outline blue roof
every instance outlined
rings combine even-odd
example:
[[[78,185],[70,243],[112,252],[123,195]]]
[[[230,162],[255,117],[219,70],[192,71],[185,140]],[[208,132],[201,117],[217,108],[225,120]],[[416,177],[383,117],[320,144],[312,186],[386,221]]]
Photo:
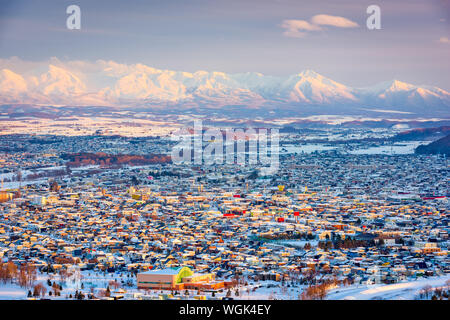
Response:
[[[140,273],[143,274],[156,274],[173,275],[177,275],[183,267],[179,267],[177,268],[168,268],[157,270],[151,270],[144,272]]]

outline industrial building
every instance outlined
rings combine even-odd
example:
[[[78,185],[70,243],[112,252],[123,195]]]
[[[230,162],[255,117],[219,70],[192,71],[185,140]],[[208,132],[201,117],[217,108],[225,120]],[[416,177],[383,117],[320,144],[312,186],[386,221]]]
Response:
[[[215,274],[211,273],[194,273],[189,267],[181,267],[179,268],[168,268],[160,270],[152,270],[140,273],[137,274],[137,284],[140,289],[167,289],[172,290],[195,289],[217,289],[225,287],[225,282],[221,281],[215,281]]]

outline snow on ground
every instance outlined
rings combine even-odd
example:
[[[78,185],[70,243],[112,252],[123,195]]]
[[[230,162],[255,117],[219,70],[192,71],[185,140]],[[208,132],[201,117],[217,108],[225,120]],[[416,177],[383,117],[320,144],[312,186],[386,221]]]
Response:
[[[265,285],[258,288],[254,291],[250,290],[249,294],[244,287],[240,291],[240,297],[235,297],[233,292],[232,296],[235,300],[244,300],[248,299],[257,300],[298,300],[300,295],[303,287],[280,288],[282,287],[269,288]],[[249,286],[250,288],[253,286]]]
[[[348,153],[356,155],[369,154],[383,154],[392,155],[409,154],[413,154],[416,147],[422,144],[428,144],[430,141],[411,141],[413,142],[408,142],[396,143],[392,145],[388,145],[373,147],[359,149],[353,150]]]
[[[6,284],[0,283],[0,300],[9,300],[26,299],[27,297],[27,291],[15,284]]]
[[[434,288],[446,285],[446,281],[450,280],[450,274],[444,276],[408,281],[387,285],[380,284],[374,285],[355,285],[333,289],[328,292],[326,299],[331,300],[414,300],[421,289],[428,285]],[[81,289],[81,283],[84,284],[84,292],[88,292],[95,288],[95,293],[107,287],[110,281],[115,280],[120,282],[132,280],[133,285],[130,287],[122,284],[122,287],[126,290],[128,294],[138,293],[143,294],[149,294],[157,297],[160,293],[167,294],[173,293],[171,290],[140,290],[136,288],[135,278],[128,278],[125,273],[104,274],[100,272],[88,272],[85,271],[75,274],[63,282],[63,289],[59,297],[49,296],[50,287],[46,284],[48,278],[60,284],[59,276],[53,275],[39,274],[35,284],[42,283],[48,290],[45,298],[56,299],[66,299],[69,294],[74,295],[75,291]],[[297,300],[304,287],[305,286],[285,287],[283,288],[279,282],[271,281],[261,281],[258,285],[252,284],[238,287],[239,295],[235,296],[236,288],[231,289],[231,297],[236,300],[246,300],[250,299],[263,300],[270,300],[274,299],[287,300]],[[0,300],[10,300],[27,299],[27,293],[29,289],[22,288],[15,284],[7,283],[5,284],[0,282]],[[226,289],[221,292],[216,294],[216,298],[225,297],[228,290]],[[190,290],[188,299],[192,299],[198,293],[194,290]],[[209,300],[213,297],[210,292],[202,292]],[[181,298],[185,298],[184,291],[179,293]]]
[[[126,281],[130,279],[123,273],[108,273],[104,274],[101,272],[74,272],[74,274],[63,281],[62,282],[58,275],[52,274],[48,275],[44,273],[38,273],[37,277],[33,285],[35,285],[40,283],[46,287],[47,291],[45,298],[62,300],[60,299],[66,299],[69,294],[74,295],[75,291],[80,290],[82,282],[84,284],[85,288],[84,292],[89,292],[91,287],[98,289],[105,289],[108,285],[110,281],[116,280],[120,282],[122,280]],[[22,288],[16,283],[6,283],[0,282],[0,300],[19,300],[28,299],[27,294],[30,289],[33,293],[33,288]],[[50,296],[48,292],[52,290],[47,284],[48,279],[64,286],[59,297]],[[134,292],[139,292],[139,290],[132,288],[124,287],[124,289]]]
[[[319,241],[317,240],[280,240],[271,242],[269,243],[273,244],[286,245],[290,245],[295,247],[299,247],[303,248],[308,242],[311,246],[315,247],[318,246]]]
[[[450,274],[447,275],[412,281],[400,282],[395,284],[385,285],[380,284],[374,285],[357,285],[331,290],[327,295],[326,299],[333,300],[413,300],[421,289],[427,285],[434,287],[443,286],[446,281],[450,280]]]
[[[107,287],[110,281],[117,281],[122,284],[121,287],[126,290],[129,299],[134,294],[146,294],[156,297],[160,294],[172,294],[173,290],[158,290],[154,289],[148,290],[136,289],[136,278],[132,277],[128,277],[126,273],[106,273],[90,271],[84,271],[80,272],[74,272],[72,276],[62,281],[58,275],[52,274],[39,273],[34,284],[42,283],[47,290],[45,298],[61,300],[67,299],[69,295],[74,296],[75,291],[80,290],[87,293],[93,290],[97,296],[99,292]],[[280,282],[272,281],[261,281],[257,285],[253,284],[243,285],[231,289],[231,298],[238,300],[247,300],[251,299],[264,300],[271,300],[275,299],[288,300],[297,300],[302,290],[303,286],[287,288],[282,288]],[[0,300],[22,300],[27,299],[28,290],[33,291],[33,288],[22,288],[15,283],[5,283],[0,282]],[[47,284],[47,279],[62,285],[63,289],[59,297],[50,296],[49,291],[53,290]],[[189,290],[189,297],[184,295],[185,290],[179,291],[179,297],[185,299],[193,299],[198,294],[196,290]],[[228,289],[224,289],[220,292],[216,293],[215,298],[222,298],[226,297]],[[213,299],[211,292],[202,292],[201,295],[205,295],[209,299]],[[124,284],[122,281],[126,282],[131,281],[132,285],[131,287]],[[236,288],[239,293],[239,295],[236,295]],[[115,289],[110,289],[114,293]],[[81,289],[83,283],[84,289]]]
[[[37,179],[31,180],[27,180],[27,176],[34,174],[41,174],[47,171],[61,170],[65,169],[65,166],[54,166],[50,167],[38,168],[30,170],[19,170],[22,175],[22,182],[17,181],[13,181],[9,182],[5,181],[6,180],[12,180],[16,176],[18,172],[0,173],[0,180],[4,181],[3,186],[6,189],[17,189],[21,186],[37,184],[43,184],[48,182],[49,177],[42,177]]]
[[[49,183],[48,182],[48,178],[41,178],[43,179],[31,180],[19,182],[4,182],[4,187],[6,190],[13,189],[19,189],[19,187],[27,185],[34,185],[39,184],[37,185]]]
[[[293,145],[286,145],[281,148],[281,153],[286,153],[290,154],[297,153],[306,153],[308,154],[317,151],[325,151],[334,150],[338,148],[334,146],[329,146],[322,144],[306,144],[304,145],[297,146]],[[287,149],[284,152],[283,149]]]

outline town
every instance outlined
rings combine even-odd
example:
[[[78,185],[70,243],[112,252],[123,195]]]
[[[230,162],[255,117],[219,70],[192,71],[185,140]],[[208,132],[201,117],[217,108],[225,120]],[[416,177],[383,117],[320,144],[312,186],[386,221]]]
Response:
[[[449,165],[445,155],[420,155],[404,151],[417,143],[392,144],[360,142],[330,144],[336,137],[336,132],[325,131],[317,134],[312,143],[298,143],[299,133],[280,133],[280,168],[275,174],[267,175],[256,165],[223,164],[219,165],[178,165],[166,160],[174,143],[167,136],[133,137],[98,135],[81,136],[10,134],[0,136],[0,295],[0,299],[198,299],[202,300],[233,299],[384,299],[391,292],[391,298],[420,299],[449,299],[450,269],[448,254],[449,208]],[[373,130],[363,135],[358,129],[347,129],[344,139],[383,137],[395,133],[384,130]],[[315,142],[326,136],[327,143]]]

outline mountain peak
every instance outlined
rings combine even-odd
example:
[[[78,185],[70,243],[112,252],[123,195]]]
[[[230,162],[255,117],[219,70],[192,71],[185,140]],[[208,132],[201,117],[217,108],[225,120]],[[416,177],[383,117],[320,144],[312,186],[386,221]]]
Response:
[[[413,85],[395,79],[365,88],[352,88],[326,77],[310,69],[286,77],[265,75],[257,72],[251,72],[231,74],[220,72],[206,71],[186,72],[156,69],[142,64],[117,66],[110,62],[106,67],[102,65],[94,71],[88,72],[58,63],[42,65],[27,74],[18,74],[6,69],[0,70],[0,102],[7,103],[14,101],[19,103],[63,104],[92,105],[94,100],[96,105],[112,105],[121,106],[125,104],[140,105],[144,103],[153,103],[173,105],[177,103],[193,106],[221,106],[232,105],[253,106],[267,106],[282,104],[288,106],[312,106],[317,107],[367,105],[379,107],[383,106],[405,108],[412,106],[416,109],[423,106],[426,112],[431,106],[445,111],[450,105],[450,96],[448,92],[439,88]]]
[[[389,89],[391,90],[400,91],[408,91],[416,88],[414,85],[394,79],[395,80],[390,81]]]
[[[417,87],[411,84],[394,79],[395,80],[385,81],[369,87],[360,88],[359,90],[363,92],[374,94],[381,94],[387,92],[393,92],[410,91],[416,89]]]
[[[313,70],[309,69],[307,69],[297,74],[301,77],[314,78],[318,78],[323,77],[323,76]]]
[[[0,84],[1,92],[5,94],[15,94],[19,92],[25,92],[27,89],[27,84],[25,80],[21,75],[14,72],[8,69],[2,69],[0,75]]]

